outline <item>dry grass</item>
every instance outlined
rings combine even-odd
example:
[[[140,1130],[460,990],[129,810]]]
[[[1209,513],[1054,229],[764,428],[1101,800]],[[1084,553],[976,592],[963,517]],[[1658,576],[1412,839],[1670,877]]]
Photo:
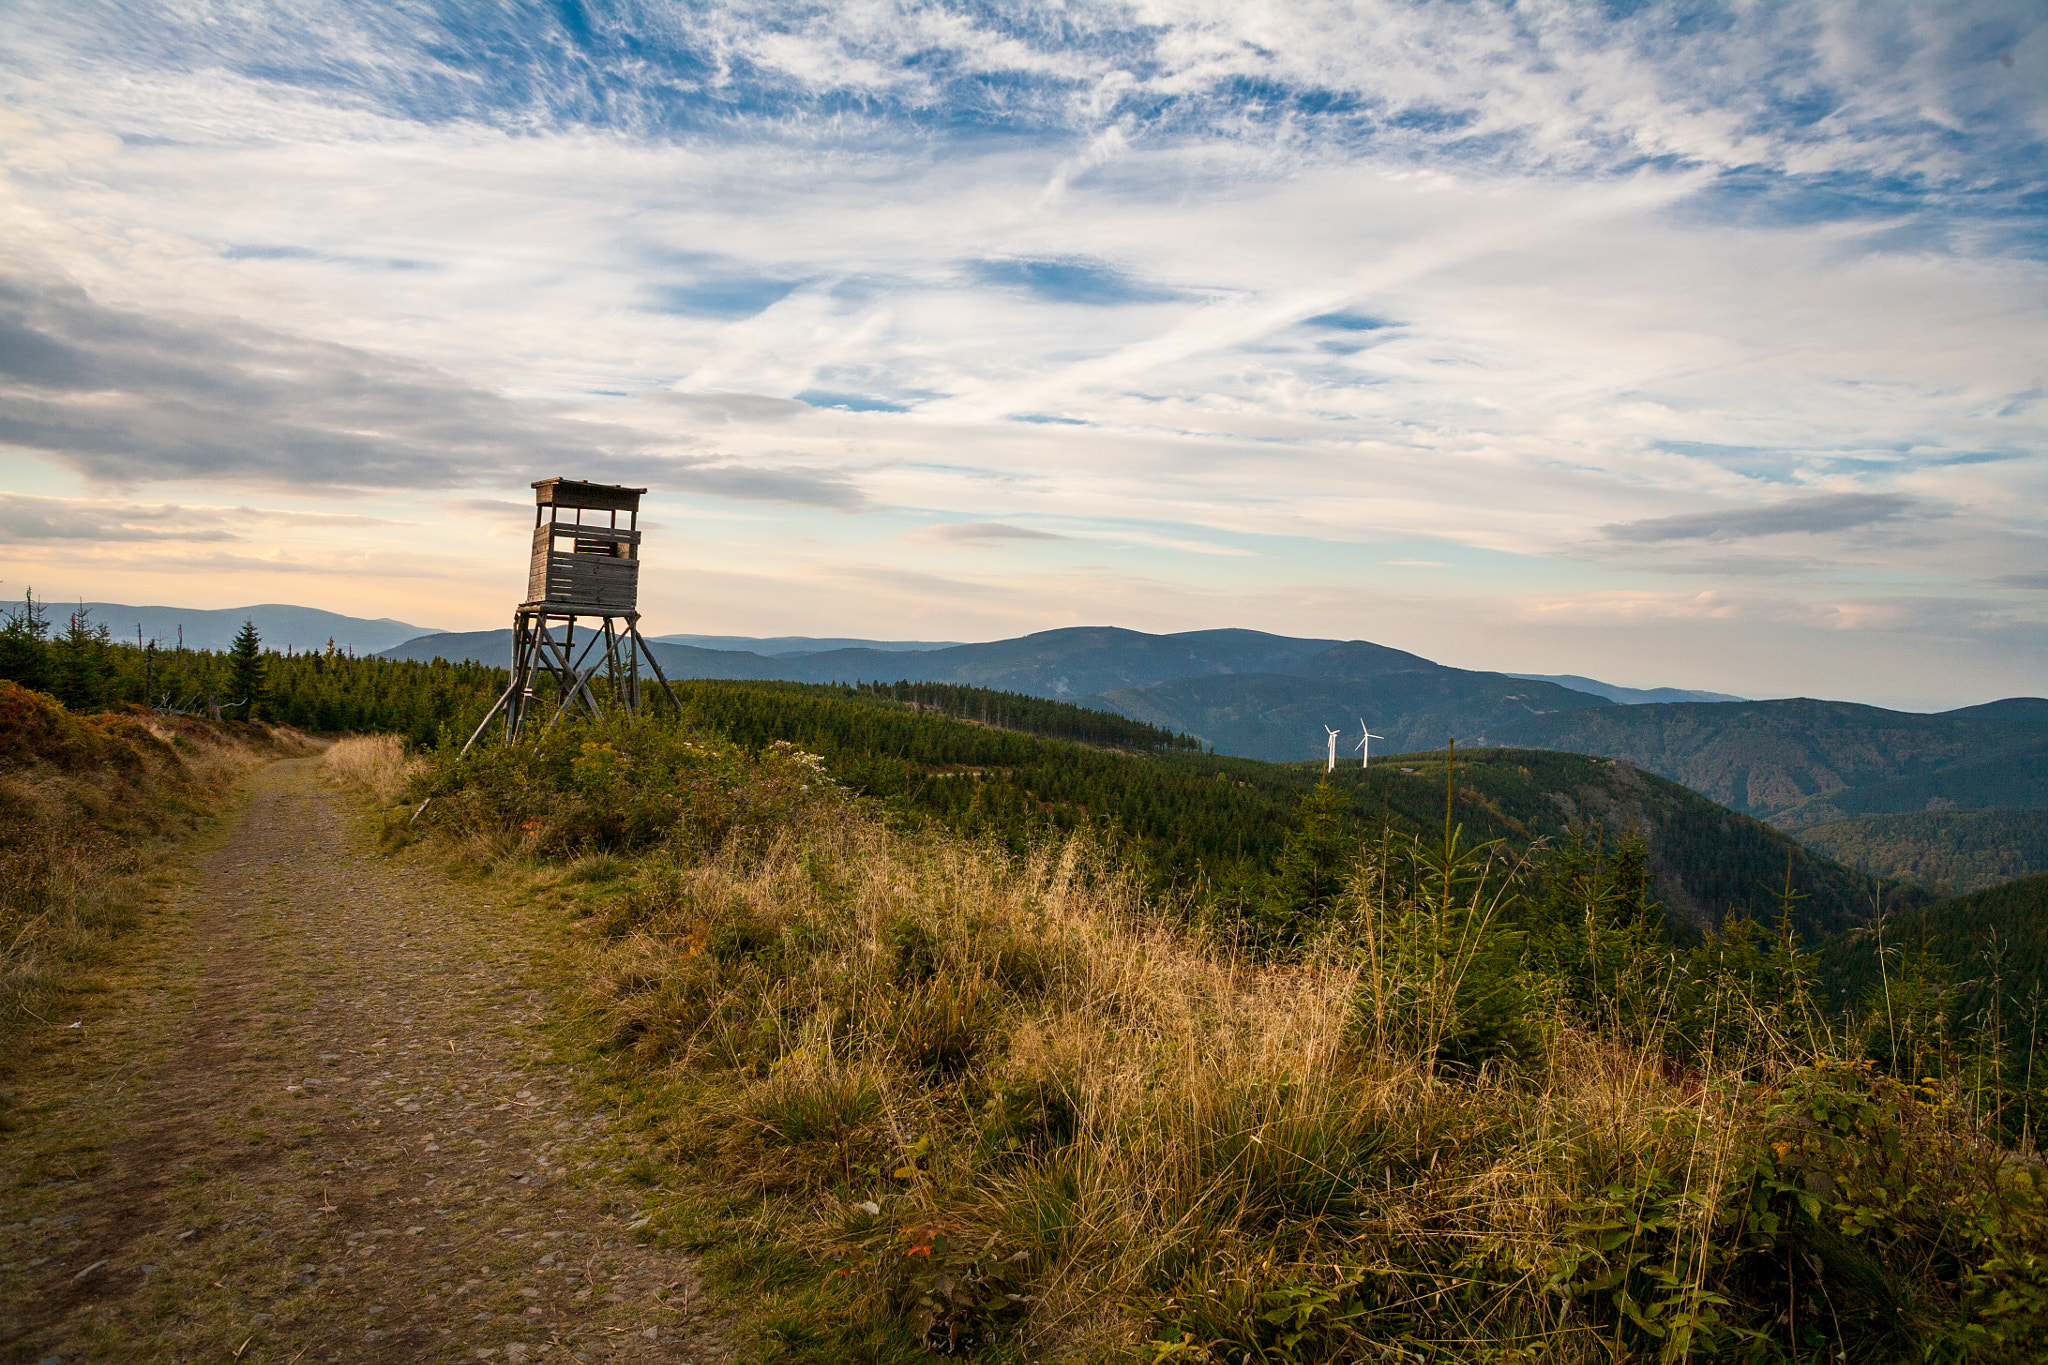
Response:
[[[552,759],[449,766],[449,818],[434,835],[474,875],[513,871],[575,918],[567,969],[617,1097],[645,1135],[644,1178],[692,1171],[666,1227],[701,1244],[770,1356],[790,1362],[915,1360],[928,1344],[1000,1359],[1280,1362],[1773,1358],[1886,1362],[1926,1341],[2015,1343],[1983,1358],[2020,1360],[2048,1338],[2048,1280],[1967,1228],[2009,1227],[2048,1265],[2048,1178],[2030,1152],[2002,1148],[1960,1088],[1903,1087],[1838,1058],[1805,990],[1749,938],[1675,961],[1658,946],[1605,965],[1592,1008],[1576,969],[1533,967],[1501,917],[1530,913],[1485,851],[1374,850],[1301,962],[1255,961],[1183,929],[1099,846],[1082,837],[1012,857],[983,845],[887,826],[789,755],[673,764],[569,736]],[[671,775],[660,788],[619,782],[608,758]],[[668,802],[629,840],[638,800]]]
[[[1121,1356],[1192,1298],[1264,1312],[1275,1293],[1344,1271],[1379,1303],[1422,1302],[1445,1350],[1522,1344],[1542,1360],[1611,1359],[1551,1284],[1588,1200],[1647,1165],[1682,1171],[1697,1241],[1729,1175],[1730,1089],[1668,1080],[1652,1055],[1560,1029],[1546,1075],[1435,1077],[1421,1046],[1364,1045],[1372,1013],[1356,959],[1260,968],[1222,959],[1150,916],[1130,881],[1078,840],[1015,860],[959,842],[908,836],[844,815],[788,832],[762,857],[720,856],[689,866],[650,860],[588,925],[603,939],[583,968],[614,1039],[646,1066],[701,1081],[696,1108],[675,1120],[676,1143],[724,1180],[754,1187],[782,1211],[783,1234],[820,1261],[886,1267],[885,1247],[919,1227],[946,1229],[954,1246],[1027,1259],[1033,1294],[1023,1331],[1032,1356]],[[901,1287],[881,1272],[853,1279],[857,1313],[901,1309]]]
[[[402,741],[395,735],[342,738],[330,745],[322,757],[321,772],[332,780],[380,805],[394,805],[403,798],[407,785],[424,765],[419,759],[406,755]]]

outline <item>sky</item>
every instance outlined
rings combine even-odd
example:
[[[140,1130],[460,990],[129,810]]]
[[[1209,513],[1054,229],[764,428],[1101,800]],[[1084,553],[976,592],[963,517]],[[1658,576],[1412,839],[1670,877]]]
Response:
[[[1166,631],[1232,626],[1387,643],[1452,665],[1932,709],[2048,690],[2048,10],[2016,3],[1350,3],[1172,0],[1137,3],[557,3],[27,3],[0,15],[0,594],[218,608],[281,601],[459,631],[505,626],[523,589],[534,480],[558,475],[647,487],[642,604],[649,632],[979,640],[1077,624]]]

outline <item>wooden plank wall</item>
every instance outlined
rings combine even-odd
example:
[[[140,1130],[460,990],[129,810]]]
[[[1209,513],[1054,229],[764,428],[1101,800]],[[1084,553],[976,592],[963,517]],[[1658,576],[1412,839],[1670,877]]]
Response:
[[[542,526],[535,531],[526,602],[589,606],[609,611],[636,610],[638,561],[627,557],[637,546],[639,533],[622,529],[555,524]],[[571,537],[587,546],[611,549],[618,553],[568,552],[554,547],[557,537]]]
[[[584,605],[622,612],[636,610],[638,565],[636,561],[568,554],[550,555],[545,582],[540,593],[529,597],[529,601],[561,605]]]

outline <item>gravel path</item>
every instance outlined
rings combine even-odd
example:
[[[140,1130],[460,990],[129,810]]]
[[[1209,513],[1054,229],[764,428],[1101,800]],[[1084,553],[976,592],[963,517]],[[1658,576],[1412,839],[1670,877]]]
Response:
[[[278,762],[254,777],[246,806],[192,852],[187,873],[161,878],[158,904],[70,1017],[49,1021],[0,1087],[0,1341],[13,1361],[101,1361],[724,1360],[720,1324],[692,1311],[698,1285],[692,1258],[636,1240],[641,1195],[608,1165],[605,1115],[579,1103],[574,1072],[539,1027],[548,1001],[530,966],[545,945],[539,911],[408,861],[377,856],[348,804],[315,779],[315,759]]]

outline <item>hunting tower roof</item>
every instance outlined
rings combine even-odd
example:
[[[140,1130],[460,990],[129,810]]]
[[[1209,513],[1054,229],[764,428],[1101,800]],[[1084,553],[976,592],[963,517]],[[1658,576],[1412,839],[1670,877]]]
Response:
[[[535,482],[537,505],[577,509],[615,511],[636,511],[640,498],[648,489],[594,483],[557,477]]]

